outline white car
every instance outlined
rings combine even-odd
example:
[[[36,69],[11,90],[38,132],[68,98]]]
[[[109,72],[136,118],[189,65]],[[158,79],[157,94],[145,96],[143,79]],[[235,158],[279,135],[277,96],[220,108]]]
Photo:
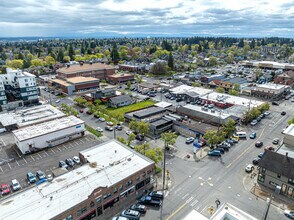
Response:
[[[78,156],[74,156],[73,159],[74,163],[79,164],[80,164],[80,158]]]
[[[105,119],[101,117],[98,119],[98,120],[102,122],[105,122]]]
[[[255,125],[259,122],[257,120],[253,120],[250,124],[254,126]]]
[[[16,191],[21,189],[21,184],[20,186],[19,182],[15,179],[12,180],[12,185],[13,191]]]
[[[125,132],[127,133],[125,134],[129,135],[133,132],[129,130]]]
[[[109,121],[105,123],[109,126],[113,126],[115,124],[113,122]]]
[[[285,216],[286,216],[291,219],[294,219],[294,211],[289,210],[285,210],[284,212]]]
[[[99,127],[98,128],[97,126],[96,131],[101,132],[103,132],[103,129]]]
[[[48,174],[47,177],[47,179],[50,183],[53,179],[53,178],[52,174]]]
[[[264,112],[263,114],[267,116],[270,115],[270,112],[268,111]]]
[[[54,102],[59,103],[60,101],[60,99],[58,99]]]
[[[248,173],[252,172],[254,168],[254,165],[250,164],[246,166],[245,171]]]

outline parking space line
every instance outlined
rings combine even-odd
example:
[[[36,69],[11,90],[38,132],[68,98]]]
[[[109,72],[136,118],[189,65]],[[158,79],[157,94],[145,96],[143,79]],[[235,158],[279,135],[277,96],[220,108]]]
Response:
[[[51,150],[54,155],[55,153],[55,152],[51,147],[50,151]]]
[[[34,157],[31,155],[30,155],[33,161],[35,161]]]
[[[61,152],[62,151],[58,146],[57,149]]]
[[[67,145],[62,144],[62,145],[65,149],[69,149],[65,146]]]
[[[18,166],[20,166],[20,165],[17,160],[15,160]]]
[[[76,141],[73,142],[77,145],[78,145],[80,144]]]
[[[6,146],[6,145],[3,139],[1,137],[1,140],[4,146]]]
[[[0,165],[0,169],[2,173],[4,172],[1,166]]]
[[[22,159],[27,163],[27,160],[26,162],[25,158]]]
[[[8,163],[10,162],[7,163],[10,169],[11,169],[11,165]]]
[[[85,143],[82,139],[78,139],[83,143]]]
[[[72,147],[75,147],[70,143],[68,144]]]
[[[45,150],[44,152],[48,157],[49,155]]]
[[[37,154],[41,159],[42,157],[38,152]]]

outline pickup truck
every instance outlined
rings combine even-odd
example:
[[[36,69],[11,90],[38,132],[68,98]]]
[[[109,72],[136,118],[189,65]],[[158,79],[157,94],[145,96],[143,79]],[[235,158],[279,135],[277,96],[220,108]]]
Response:
[[[152,198],[151,196],[144,196],[140,198],[139,203],[142,204],[147,205],[151,205],[157,207],[161,206],[162,202],[161,200],[156,198]]]

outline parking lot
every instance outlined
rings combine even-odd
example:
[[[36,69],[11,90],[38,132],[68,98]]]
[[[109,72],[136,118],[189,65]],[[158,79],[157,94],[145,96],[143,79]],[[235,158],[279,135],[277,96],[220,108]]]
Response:
[[[92,134],[88,134],[82,138],[76,139],[71,141],[57,146],[52,148],[48,149],[32,154],[22,156],[21,158],[17,157],[12,161],[7,161],[0,166],[0,184],[4,183],[11,184],[11,179],[17,179],[20,183],[23,188],[30,186],[29,185],[25,175],[29,172],[36,173],[36,171],[41,170],[46,173],[46,175],[53,173],[51,170],[57,168],[59,160],[64,160],[68,158],[72,158],[74,156],[78,156],[78,152],[91,147],[100,143],[101,143],[101,140],[97,140]]]

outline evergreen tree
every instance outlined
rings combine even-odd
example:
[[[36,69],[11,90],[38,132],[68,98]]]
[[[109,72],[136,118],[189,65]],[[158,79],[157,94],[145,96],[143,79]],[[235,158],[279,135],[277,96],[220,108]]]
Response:
[[[173,71],[174,65],[174,61],[172,53],[170,51],[168,59],[168,65]]]
[[[84,55],[85,53],[84,43],[83,45],[82,43],[81,50],[81,54]]]
[[[24,59],[23,62],[23,68],[29,68],[31,65],[31,60],[29,59]]]
[[[70,58],[70,60],[74,60],[74,56],[75,54],[72,44],[70,44],[68,52],[68,54]]]
[[[238,45],[239,48],[243,48],[244,46],[244,41],[245,40],[241,39]]]
[[[113,46],[111,53],[111,57],[112,61],[118,61],[120,59],[116,43],[114,43]]]
[[[60,49],[57,56],[57,61],[62,62],[63,62],[64,56],[63,50],[61,49]]]
[[[20,52],[18,54],[18,59],[24,60],[22,59],[24,59],[24,55]]]

